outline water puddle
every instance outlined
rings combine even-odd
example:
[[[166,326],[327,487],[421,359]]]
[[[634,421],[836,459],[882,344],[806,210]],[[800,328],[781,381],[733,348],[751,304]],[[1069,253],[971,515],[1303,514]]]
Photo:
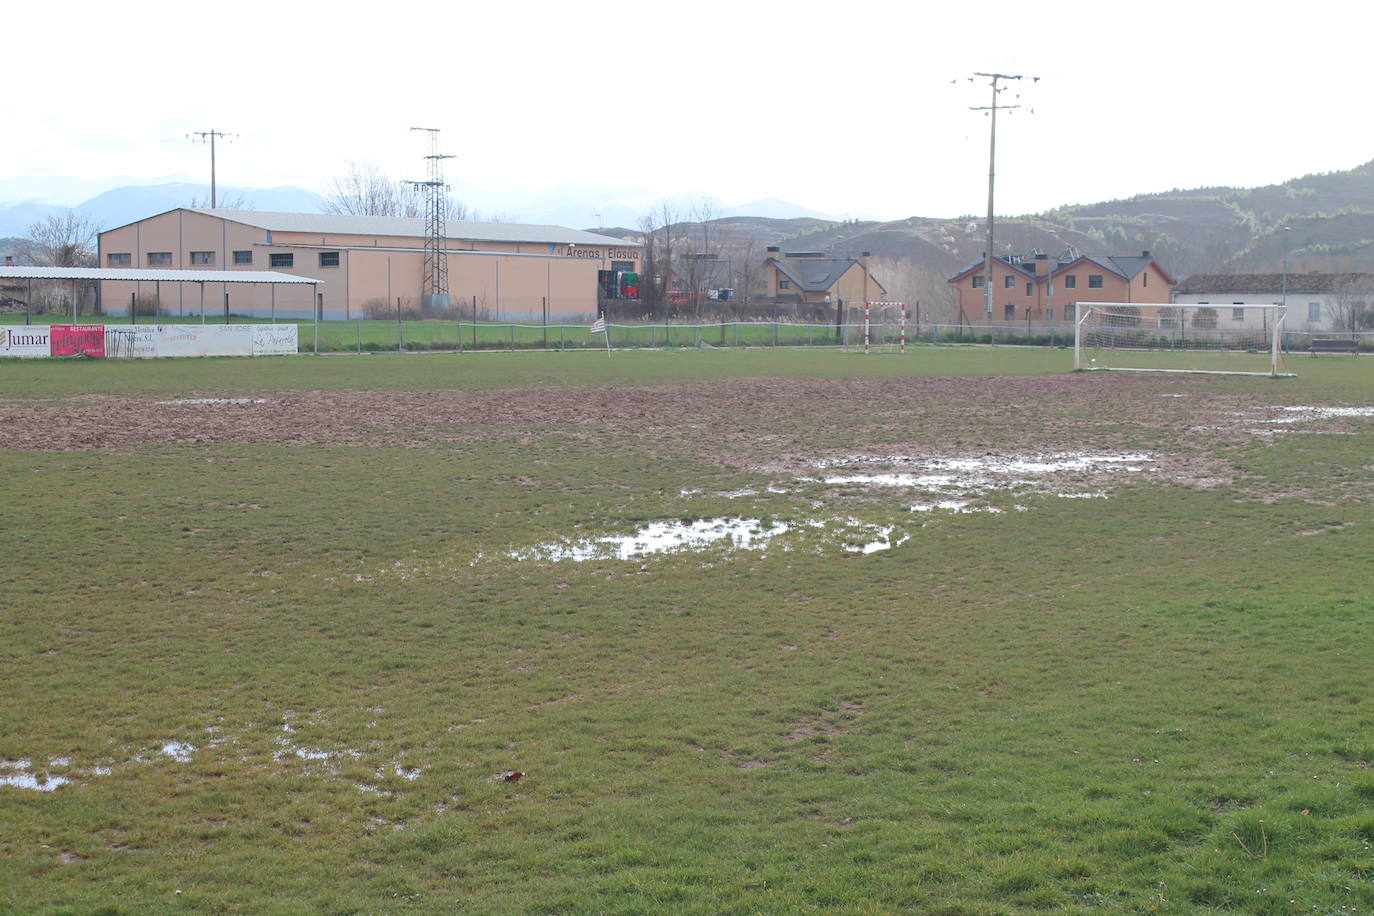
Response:
[[[678,521],[662,521],[649,523],[630,535],[604,537],[580,541],[548,543],[529,549],[513,551],[508,556],[518,560],[566,561],[579,562],[608,559],[628,560],[652,555],[722,546],[728,549],[754,550],[762,548],[772,539],[789,531],[792,527],[784,522],[764,522],[760,520],[735,517]]]
[[[910,537],[893,527],[869,523],[853,517],[832,517],[789,522],[739,518],[723,518],[649,523],[630,535],[618,535],[572,542],[552,542],[503,554],[510,559],[543,562],[606,560],[632,560],[660,554],[716,549],[761,551],[769,547],[789,551],[812,546],[820,553],[828,546],[850,552],[868,554],[891,549],[905,543]],[[472,563],[486,559],[479,554]]]
[[[1152,456],[1142,453],[1109,454],[1105,453],[1063,452],[1029,456],[986,456],[978,458],[950,458],[927,456],[854,456],[818,462],[820,469],[831,471],[819,479],[825,485],[922,490],[936,498],[917,502],[911,511],[928,512],[939,510],[955,512],[988,511],[988,507],[971,506],[973,498],[992,491],[1016,490],[1071,495],[1071,487],[1082,482],[1082,477],[1124,473],[1138,474],[1149,470],[1154,461]]]
[[[179,741],[169,741],[160,746],[160,752],[164,755],[178,762],[189,762],[196,750],[195,746]]]
[[[971,500],[963,500],[947,499],[933,502],[916,503],[909,506],[909,511],[922,513],[941,512],[948,512],[958,514],[984,513],[991,514],[1002,514],[1005,510],[994,506],[974,506]],[[1018,509],[1024,509],[1018,505]]]
[[[62,785],[69,784],[72,780],[67,776],[35,771],[30,760],[22,759],[14,761],[0,761],[0,786],[9,786],[15,788],[44,792],[53,792]],[[57,758],[50,762],[50,766],[67,766],[66,758]]]
[[[1274,424],[1289,424],[1326,419],[1360,417],[1374,417],[1374,407],[1328,407],[1306,406],[1284,406],[1271,409],[1287,412],[1289,416],[1272,417],[1264,419],[1262,422]]]
[[[266,399],[262,398],[186,398],[156,402],[160,405],[167,406],[210,405],[237,405],[266,403]]]

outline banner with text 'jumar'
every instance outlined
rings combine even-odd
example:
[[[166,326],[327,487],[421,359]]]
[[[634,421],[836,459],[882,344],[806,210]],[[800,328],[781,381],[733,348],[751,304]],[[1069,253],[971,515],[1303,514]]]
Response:
[[[45,325],[0,328],[0,357],[47,357],[51,355],[50,347],[51,335],[49,326]]]

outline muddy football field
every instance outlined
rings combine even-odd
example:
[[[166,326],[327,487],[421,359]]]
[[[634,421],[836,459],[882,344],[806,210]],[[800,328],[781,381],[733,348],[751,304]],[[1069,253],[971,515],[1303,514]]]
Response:
[[[813,352],[546,354],[0,365],[0,456],[7,479],[0,587],[0,912],[1206,912],[1357,912],[1374,905],[1373,589],[1374,371],[1361,359],[1288,359],[1297,379],[1066,372],[1064,352],[929,348],[896,358]]]

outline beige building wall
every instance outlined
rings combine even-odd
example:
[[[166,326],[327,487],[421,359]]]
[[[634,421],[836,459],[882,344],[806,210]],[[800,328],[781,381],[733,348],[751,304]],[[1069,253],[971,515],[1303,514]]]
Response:
[[[424,290],[424,238],[273,231],[194,211],[176,210],[103,233],[100,238],[101,267],[161,267],[191,270],[272,270],[319,280],[323,319],[360,319],[372,313],[391,314],[400,298],[402,308],[417,308]],[[463,316],[470,317],[475,302],[479,318],[540,321],[547,310],[550,319],[579,319],[597,314],[597,272],[619,262],[638,272],[641,249],[631,246],[449,239],[447,256],[451,302]],[[102,282],[102,307],[111,314],[127,313],[131,294],[148,300],[159,292],[164,313],[194,315],[200,312],[200,283]],[[255,285],[205,284],[206,315],[222,316],[227,292],[231,311],[265,316],[272,311],[272,289]],[[309,288],[276,287],[276,315],[304,319],[314,314]],[[273,266],[273,254],[290,260],[289,266]],[[234,252],[248,252],[249,263],[236,263]]]

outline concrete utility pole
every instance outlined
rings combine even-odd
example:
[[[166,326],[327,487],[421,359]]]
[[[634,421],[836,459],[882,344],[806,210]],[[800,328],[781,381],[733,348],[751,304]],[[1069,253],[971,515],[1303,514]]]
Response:
[[[215,209],[217,205],[216,166],[216,139],[223,139],[229,140],[237,135],[228,134],[211,129],[207,131],[196,131],[187,136],[194,142],[208,142],[210,146],[211,160],[211,185],[210,208]]]
[[[996,131],[996,118],[998,109],[1014,109],[1022,106],[1016,105],[998,105],[998,94],[1007,87],[999,86],[999,81],[1012,81],[1024,79],[1023,75],[977,72],[973,76],[989,79],[992,92],[992,104],[988,106],[970,106],[970,110],[989,111],[991,116],[988,192],[987,247],[985,254],[985,316],[987,323],[991,325],[993,309],[993,273],[992,268],[994,253],[994,198]],[[1034,81],[1038,81],[1039,77],[1031,77]]]

